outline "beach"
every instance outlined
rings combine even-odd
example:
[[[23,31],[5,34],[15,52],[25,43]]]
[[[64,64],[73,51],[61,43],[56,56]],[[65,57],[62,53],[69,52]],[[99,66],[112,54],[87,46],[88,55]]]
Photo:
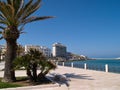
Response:
[[[3,90],[24,90],[22,89],[27,90],[120,90],[120,74],[112,73],[103,72],[99,71],[87,70],[76,68],[66,67],[62,66],[58,66],[56,70],[52,70],[47,76],[51,77],[51,74],[57,74],[64,75],[69,79],[68,83],[71,85],[68,87],[64,84],[63,83],[60,87],[59,83],[43,85],[32,86],[22,87],[7,89],[0,89]],[[16,76],[26,76],[25,71],[16,71]],[[0,77],[4,76],[3,75],[3,71],[0,71]]]

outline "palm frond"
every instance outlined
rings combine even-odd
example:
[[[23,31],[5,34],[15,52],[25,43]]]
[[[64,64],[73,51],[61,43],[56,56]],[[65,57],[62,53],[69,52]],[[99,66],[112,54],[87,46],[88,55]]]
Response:
[[[24,14],[22,18],[22,19],[26,19],[28,17],[37,10],[40,6],[41,0],[37,0],[34,4],[33,1],[34,0],[31,0],[31,3],[30,3],[24,7]]]
[[[5,28],[6,27],[0,26],[0,29],[4,30]]]
[[[24,22],[21,23],[26,23],[24,24],[29,23],[36,21],[47,19],[51,18],[55,18],[52,16],[44,16],[40,17],[30,17],[22,21]]]
[[[1,8],[0,6],[0,10],[2,14],[3,16],[4,14],[4,16],[9,23],[9,25],[14,25],[18,24],[17,21],[18,23],[18,19],[15,17],[18,11],[21,6],[21,4],[22,4],[24,0],[7,0],[7,3],[3,2],[0,2]]]
[[[7,25],[9,25],[9,22],[2,20],[0,20],[0,24]]]
[[[0,24],[2,24],[8,26],[12,25],[18,27],[20,32],[22,31],[24,26],[28,23],[34,22],[35,21],[42,20],[50,18],[54,18],[51,16],[35,17],[30,17],[30,15],[32,15],[41,5],[41,1],[43,0],[25,0],[27,1],[23,0],[0,0]]]
[[[6,18],[0,11],[0,17],[2,20],[6,20]]]
[[[0,34],[2,34],[2,31],[0,31]]]
[[[8,25],[8,22],[5,16],[1,13],[0,14],[0,24]]]
[[[30,8],[31,4],[32,6],[33,0],[30,0],[27,4],[23,6],[24,13],[26,9]]]
[[[4,39],[2,38],[4,37],[0,37],[0,40]]]
[[[13,5],[13,1],[15,0],[7,0],[7,3]],[[20,0],[18,0],[18,1],[19,1]]]
[[[25,32],[20,32],[20,34],[23,34],[27,32]]]
[[[8,20],[10,20],[13,24],[15,21],[14,16],[15,18],[14,13],[15,15],[15,11],[14,7],[8,4],[6,6],[6,11],[8,12],[9,16]]]
[[[12,21],[12,19],[11,14],[12,16],[11,9],[12,9],[9,4],[8,6],[6,3],[2,2],[0,2],[0,9],[1,13],[5,16],[3,17],[6,17],[6,19],[9,23],[9,25]]]
[[[22,24],[19,30],[19,32],[23,31],[24,29],[25,24]]]
[[[22,6],[24,2],[24,0],[13,0],[13,6],[15,9],[15,14],[17,14],[17,13]]]
[[[24,5],[25,4],[21,4],[21,8],[19,10],[16,15],[16,18],[22,19],[21,18],[26,15],[27,9],[30,8],[31,4],[32,5],[33,0],[30,0],[29,2]]]

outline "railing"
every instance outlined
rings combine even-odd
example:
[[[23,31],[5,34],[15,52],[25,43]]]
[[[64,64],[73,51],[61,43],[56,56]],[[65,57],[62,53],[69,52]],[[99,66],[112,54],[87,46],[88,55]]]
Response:
[[[94,64],[91,64],[87,63],[89,64],[85,63],[75,63],[71,62],[67,63],[63,62],[58,62],[55,64],[62,66],[73,67],[77,68],[81,68],[87,70],[87,69],[90,70],[102,71],[107,72],[120,73],[120,65],[119,67],[117,66],[109,66],[108,64],[104,65],[100,65],[96,64],[98,65]]]

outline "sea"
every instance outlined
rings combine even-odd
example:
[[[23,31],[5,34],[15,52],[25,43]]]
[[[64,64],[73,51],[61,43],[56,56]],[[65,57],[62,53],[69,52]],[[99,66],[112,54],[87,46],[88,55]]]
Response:
[[[119,73],[120,75],[120,60],[114,59],[102,59],[100,60],[91,60],[79,61],[81,60],[70,61],[64,62],[64,66],[72,67],[71,66],[72,64],[70,63],[73,63],[73,67],[79,68],[83,68],[84,70],[84,66],[86,63],[87,69],[91,70],[102,71],[106,72],[105,71],[105,66],[108,65],[108,72],[117,73]],[[59,65],[63,65],[62,61],[60,64],[59,62]]]

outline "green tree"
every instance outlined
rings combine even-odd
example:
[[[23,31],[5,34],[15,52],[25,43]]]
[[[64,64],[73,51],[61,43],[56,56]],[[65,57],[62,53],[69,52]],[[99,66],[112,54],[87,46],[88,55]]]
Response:
[[[17,57],[14,61],[15,69],[20,69],[21,67],[25,67],[26,71],[26,73],[28,77],[31,82],[35,82],[42,81],[40,82],[44,81],[46,74],[48,74],[49,71],[56,68],[56,66],[53,62],[49,61],[47,61],[46,57],[40,52],[38,50],[34,49],[29,49],[31,50],[27,53],[29,54],[25,54],[24,56]],[[38,71],[40,71],[37,75],[37,71],[38,67],[40,70]]]
[[[6,82],[11,82],[16,80],[15,76],[15,72],[13,68],[13,61],[16,57],[17,45],[17,40],[19,37],[22,32],[23,34],[23,27],[28,23],[30,23],[34,21],[43,20],[49,18],[51,18],[51,16],[45,16],[41,17],[31,16],[35,11],[39,9],[41,1],[42,0],[0,0],[0,26],[2,37],[0,39],[5,39],[7,46],[7,48],[5,60],[5,68],[3,81]]]

